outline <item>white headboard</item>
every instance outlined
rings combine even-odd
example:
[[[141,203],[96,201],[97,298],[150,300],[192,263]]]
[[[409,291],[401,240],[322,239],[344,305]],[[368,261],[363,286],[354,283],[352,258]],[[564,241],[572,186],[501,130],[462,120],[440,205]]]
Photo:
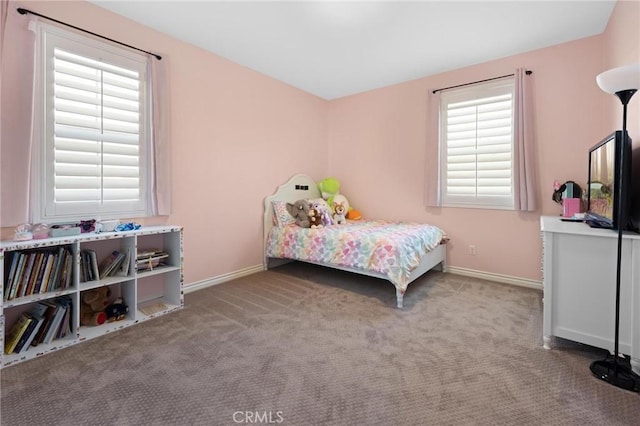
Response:
[[[320,198],[321,194],[315,181],[308,176],[303,174],[297,174],[276,189],[275,193],[265,198],[264,204],[263,227],[263,254],[266,249],[266,244],[269,232],[273,226],[273,210],[271,202],[275,200],[280,201],[284,201],[292,203],[301,199]],[[265,270],[267,267],[267,259],[264,255],[264,262]]]

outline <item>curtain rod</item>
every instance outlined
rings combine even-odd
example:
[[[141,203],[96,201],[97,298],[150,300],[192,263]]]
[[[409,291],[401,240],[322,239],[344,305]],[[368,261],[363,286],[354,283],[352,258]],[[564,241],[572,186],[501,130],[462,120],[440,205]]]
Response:
[[[438,89],[432,91],[434,94],[438,92],[455,88],[462,87],[479,83],[491,81],[508,77],[514,76],[514,74],[507,74],[509,75],[505,75],[477,81],[452,86]],[[530,70],[525,70],[526,75],[530,75],[534,72]]]
[[[24,15],[28,13],[36,16],[44,18],[57,23],[92,35],[115,43],[124,46],[153,56],[159,60],[163,59],[160,55],[141,49],[135,47],[118,41],[101,35],[78,27],[35,12],[22,8],[17,8],[18,13]]]

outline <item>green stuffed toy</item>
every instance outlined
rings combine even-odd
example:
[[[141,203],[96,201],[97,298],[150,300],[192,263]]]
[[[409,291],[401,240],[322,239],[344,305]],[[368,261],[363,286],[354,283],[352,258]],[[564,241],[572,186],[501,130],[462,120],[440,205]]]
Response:
[[[347,213],[347,218],[353,220],[358,220],[362,218],[361,213],[350,206],[349,202],[345,196],[339,193],[340,185],[339,181],[335,178],[329,177],[324,179],[317,184],[322,196],[332,208],[337,204],[341,204]]]

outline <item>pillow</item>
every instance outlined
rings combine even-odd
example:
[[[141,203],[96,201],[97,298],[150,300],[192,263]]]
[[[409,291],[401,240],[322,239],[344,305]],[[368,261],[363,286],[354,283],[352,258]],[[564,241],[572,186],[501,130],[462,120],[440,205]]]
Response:
[[[274,214],[274,224],[279,227],[282,227],[291,224],[295,223],[295,219],[288,211],[286,207],[287,202],[283,201],[272,201],[273,210]]]

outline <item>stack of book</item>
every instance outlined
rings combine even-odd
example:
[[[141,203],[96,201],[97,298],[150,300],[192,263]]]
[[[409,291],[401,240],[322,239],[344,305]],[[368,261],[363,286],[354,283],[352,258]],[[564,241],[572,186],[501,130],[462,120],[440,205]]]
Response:
[[[9,273],[5,283],[4,293],[6,300],[10,300],[21,297],[69,288],[72,282],[73,258],[71,251],[65,246],[53,249],[40,249],[14,252],[10,262]]]
[[[36,346],[42,343],[50,343],[54,340],[65,337],[71,334],[71,316],[72,312],[71,303],[71,298],[67,296],[63,296],[55,299],[39,302],[33,305],[31,309],[20,316],[6,336],[5,341],[5,354],[20,353],[24,353],[32,346]]]
[[[126,249],[124,252],[115,250],[97,266],[97,274],[99,279],[103,279],[110,276],[118,275],[125,276],[129,275],[129,269],[131,254],[131,249]]]
[[[140,271],[152,270],[160,266],[164,266],[166,260],[169,256],[169,254],[161,250],[157,249],[149,249],[147,250],[142,250],[138,252],[136,262],[137,260],[137,270]]]

